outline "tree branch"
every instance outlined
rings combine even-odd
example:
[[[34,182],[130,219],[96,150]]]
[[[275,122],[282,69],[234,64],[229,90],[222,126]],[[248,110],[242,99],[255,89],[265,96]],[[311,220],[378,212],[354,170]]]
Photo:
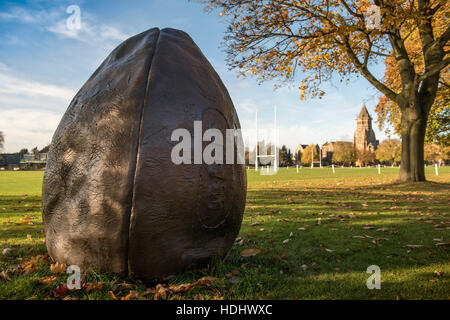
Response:
[[[419,76],[418,81],[420,82],[426,79],[435,75],[450,64],[450,58],[448,58],[441,60],[439,63],[432,66],[425,72],[421,75]]]
[[[399,95],[393,91],[373,76],[373,74],[368,70],[367,66],[365,66],[361,63],[351,47],[347,37],[345,37],[344,40],[345,50],[351,60],[355,66],[368,81],[373,85],[381,92],[393,101],[397,102],[399,98]]]

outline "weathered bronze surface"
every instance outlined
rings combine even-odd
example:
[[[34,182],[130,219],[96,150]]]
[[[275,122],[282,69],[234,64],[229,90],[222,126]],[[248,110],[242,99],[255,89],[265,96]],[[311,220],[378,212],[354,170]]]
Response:
[[[113,51],[78,92],[69,106],[53,137],[43,184],[43,219],[45,227],[47,249],[54,260],[70,265],[77,264],[82,270],[91,269],[132,275],[147,280],[159,280],[187,269],[204,265],[216,256],[224,257],[230,249],[239,231],[245,206],[246,186],[246,174],[244,165],[234,164],[213,165],[199,164],[174,164],[171,160],[171,150],[178,142],[171,141],[171,133],[178,128],[186,128],[193,134],[194,121],[203,120],[203,131],[209,128],[217,128],[226,136],[225,129],[240,129],[238,117],[228,93],[218,75],[193,41],[187,34],[179,30],[154,28],[126,40]]]

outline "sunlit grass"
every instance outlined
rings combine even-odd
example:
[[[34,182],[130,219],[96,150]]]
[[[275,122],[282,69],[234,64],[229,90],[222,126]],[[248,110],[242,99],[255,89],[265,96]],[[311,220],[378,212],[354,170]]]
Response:
[[[394,183],[398,168],[381,168],[381,176],[375,168],[336,168],[335,174],[328,168],[302,168],[298,175],[295,168],[281,168],[277,175],[262,175],[248,169],[248,185],[247,204],[240,235],[244,240],[243,246],[235,245],[225,261],[214,261],[208,268],[187,272],[172,279],[168,283],[176,284],[194,281],[205,275],[218,278],[212,287],[197,287],[180,295],[170,295],[169,298],[198,299],[224,298],[229,299],[448,299],[450,295],[450,261],[448,253],[449,227],[449,196],[450,168],[440,168],[439,176],[435,175],[433,166],[426,169],[428,182],[409,185]],[[51,275],[48,263],[40,262],[35,270],[27,274],[17,271],[17,266],[34,256],[46,253],[40,209],[40,195],[42,172],[0,172],[0,251],[10,247],[12,252],[0,256],[0,267],[11,277],[10,281],[0,280],[0,299],[36,299],[53,298],[52,289],[65,281],[66,275],[59,275],[53,283],[43,284],[42,279]],[[107,274],[89,272],[83,281],[102,283],[102,289],[88,291],[84,289],[64,295],[84,299],[113,299],[108,291],[113,290],[119,297],[126,294],[118,292],[117,285],[125,280],[138,292],[140,298],[154,298],[149,287],[138,281]],[[368,290],[365,281],[371,275],[365,272],[370,265],[378,265],[381,269],[381,290]],[[249,248],[260,249],[260,253],[252,257],[242,257],[239,252]]]

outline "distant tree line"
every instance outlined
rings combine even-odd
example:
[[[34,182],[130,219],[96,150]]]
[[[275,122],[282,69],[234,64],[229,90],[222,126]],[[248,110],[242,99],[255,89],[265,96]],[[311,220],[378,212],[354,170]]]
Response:
[[[332,164],[349,166],[354,165],[358,162],[364,166],[380,163],[386,165],[396,165],[400,164],[401,158],[401,141],[398,139],[386,139],[381,142],[375,152],[365,151],[360,152],[356,151],[352,142],[336,142],[332,157]],[[312,158],[314,162],[320,161],[319,149],[316,144],[310,144],[299,154],[292,154],[291,150],[284,145],[278,149],[279,159],[279,166],[283,167],[288,166],[303,165],[310,166]],[[441,163],[450,160],[450,146],[429,143],[425,147],[424,159],[428,163]],[[272,150],[273,146],[269,144],[266,145],[264,141],[258,142],[258,154],[272,154]],[[246,164],[254,163],[255,154],[255,150],[250,151],[246,149],[245,154]],[[263,160],[259,157],[258,166],[267,165],[271,159]]]

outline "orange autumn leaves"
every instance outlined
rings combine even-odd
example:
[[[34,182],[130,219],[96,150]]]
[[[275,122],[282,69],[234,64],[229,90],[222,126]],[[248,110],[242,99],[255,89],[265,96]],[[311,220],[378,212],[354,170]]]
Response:
[[[448,66],[441,73],[440,82],[435,102],[431,108],[427,127],[426,140],[433,143],[436,138],[436,132],[440,131],[438,127],[444,125],[439,119],[439,114],[443,114],[444,110],[449,108],[450,92],[450,70]],[[409,58],[413,64],[416,74],[423,74],[425,66],[423,50],[418,29],[413,27],[410,23],[401,27],[401,32],[404,37],[404,42]],[[380,129],[384,128],[388,133],[392,127],[395,134],[400,134],[401,124],[401,113],[397,104],[385,96],[381,96],[379,100],[378,104],[375,110],[377,114],[378,118],[377,122]],[[385,58],[385,73],[383,79],[384,84],[388,86],[394,91],[398,93],[402,91],[402,82],[396,60],[392,55]],[[435,38],[439,37],[445,30],[448,26],[447,20],[450,13],[450,8],[447,4],[443,9],[436,12],[433,21],[433,27]],[[435,5],[443,2],[441,0],[430,1]]]
[[[293,80],[298,71],[302,72],[299,87],[301,100],[307,97],[321,97],[326,93],[321,88],[321,84],[331,79],[333,74],[339,74],[341,81],[348,80],[352,74],[360,74],[367,78],[372,84],[377,83],[378,90],[383,79],[376,79],[367,69],[372,65],[382,62],[387,56],[391,56],[391,46],[388,35],[401,31],[405,40],[409,32],[429,19],[423,10],[419,10],[416,0],[389,0],[380,7],[381,21],[380,28],[372,28],[367,25],[371,7],[377,2],[372,0],[279,0],[250,2],[242,0],[199,0],[206,5],[207,12],[218,8],[221,19],[226,19],[229,24],[223,44],[226,48],[228,65],[236,69],[243,78],[250,75],[257,77],[259,82],[276,78],[282,83]],[[439,4],[442,16],[449,10],[445,0],[432,0],[431,4],[435,9]],[[441,34],[449,23],[441,23],[442,27],[436,29]]]
[[[145,288],[140,285],[123,281],[120,283],[113,285],[109,282],[93,281],[85,281],[90,276],[83,274],[81,281],[81,289],[77,290],[70,290],[65,282],[65,277],[67,265],[59,262],[50,263],[48,254],[39,254],[28,259],[19,258],[20,262],[13,271],[2,270],[0,273],[0,281],[11,281],[13,276],[20,276],[31,275],[38,271],[38,268],[42,269],[42,264],[48,265],[51,275],[40,277],[39,281],[41,288],[46,294],[46,299],[78,300],[80,297],[79,291],[83,294],[101,294],[106,293],[111,298],[115,300],[150,299],[174,299],[181,298],[182,294],[197,287],[205,287],[212,286],[216,278],[209,276],[205,276],[194,282],[178,284],[159,284],[155,287]],[[213,298],[221,299],[222,298],[211,290]],[[37,298],[37,295],[30,298]]]

